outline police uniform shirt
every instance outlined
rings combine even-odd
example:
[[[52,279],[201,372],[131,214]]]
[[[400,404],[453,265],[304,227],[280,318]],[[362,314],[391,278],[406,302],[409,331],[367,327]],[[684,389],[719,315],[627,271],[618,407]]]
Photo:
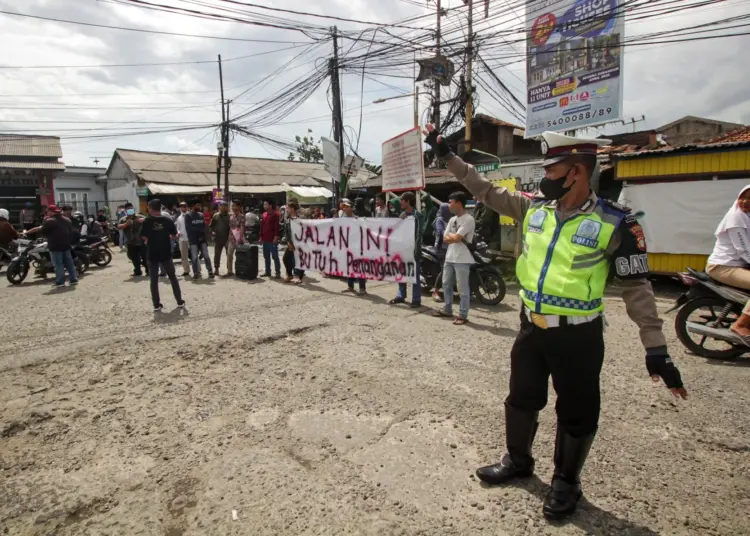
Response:
[[[662,332],[662,321],[659,317],[652,287],[647,278],[648,268],[646,243],[642,228],[634,217],[626,215],[605,252],[611,263],[611,269],[621,282],[622,296],[629,316],[639,328],[641,340],[645,348],[666,346],[666,341]],[[461,184],[481,201],[494,210],[522,222],[532,202],[531,198],[519,192],[512,192],[505,188],[495,186],[479,174],[474,167],[464,162],[461,158],[454,156],[447,163],[448,168]],[[570,210],[565,209],[555,201],[548,201],[546,205],[555,207],[561,221],[579,214],[590,214],[597,205],[598,198],[595,193],[591,192],[589,198],[578,208]],[[613,207],[618,206],[610,202]]]

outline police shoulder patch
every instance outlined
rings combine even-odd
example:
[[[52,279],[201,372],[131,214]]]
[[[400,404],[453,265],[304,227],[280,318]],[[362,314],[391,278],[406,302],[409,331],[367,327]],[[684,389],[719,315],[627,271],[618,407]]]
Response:
[[[608,207],[622,212],[628,214],[633,210],[628,207],[615,202],[605,198],[600,198],[604,205]]]

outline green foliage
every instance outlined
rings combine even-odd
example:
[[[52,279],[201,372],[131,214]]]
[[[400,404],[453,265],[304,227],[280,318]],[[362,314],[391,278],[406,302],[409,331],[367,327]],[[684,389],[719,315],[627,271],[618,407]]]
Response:
[[[312,130],[308,129],[309,136],[300,137],[299,135],[295,136],[296,146],[296,150],[289,153],[288,158],[289,161],[309,162],[319,163],[323,161],[323,155],[319,144],[320,140],[316,140],[312,134]]]

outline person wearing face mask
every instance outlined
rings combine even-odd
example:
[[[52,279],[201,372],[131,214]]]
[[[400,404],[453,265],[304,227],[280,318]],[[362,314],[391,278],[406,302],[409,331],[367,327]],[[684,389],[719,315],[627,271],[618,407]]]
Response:
[[[181,261],[183,269],[182,277],[188,277],[190,273],[189,244],[186,226],[186,215],[188,211],[187,203],[183,201],[179,206],[179,215],[174,222],[177,230],[177,237],[180,253]],[[200,274],[200,268],[197,273]]]
[[[133,277],[138,277],[143,276],[142,267],[145,269],[146,275],[149,275],[148,266],[146,260],[146,249],[140,235],[141,227],[145,217],[136,213],[134,207],[131,203],[127,203],[124,207],[127,215],[118,221],[118,229],[124,230],[124,236],[127,249],[127,254],[134,267]]]
[[[626,208],[597,197],[590,187],[590,179],[596,166],[597,147],[609,140],[578,138],[547,132],[542,135],[545,173],[540,185],[541,194],[533,199],[494,185],[454,154],[432,125],[426,125],[426,141],[463,186],[491,209],[522,222],[523,246],[516,268],[522,302],[521,327],[511,351],[510,391],[505,403],[505,419],[507,452],[500,463],[479,468],[476,473],[480,480],[490,484],[501,484],[533,475],[534,465],[531,448],[538,425],[538,414],[547,403],[548,380],[551,374],[556,393],[557,430],[551,488],[544,502],[543,513],[549,519],[560,519],[572,515],[582,494],[580,475],[598,427],[600,404],[599,378],[604,356],[603,327],[603,294],[611,269],[621,281],[627,312],[640,329],[640,338],[646,350],[646,369],[654,383],[661,378],[675,397],[688,398],[680,374],[668,352],[648,275],[646,243],[642,228]]]

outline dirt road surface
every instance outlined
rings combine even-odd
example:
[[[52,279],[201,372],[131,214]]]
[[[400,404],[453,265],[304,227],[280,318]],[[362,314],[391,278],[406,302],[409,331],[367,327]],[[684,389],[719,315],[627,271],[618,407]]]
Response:
[[[518,323],[518,298],[510,292],[501,308],[472,307],[471,324],[459,328],[429,315],[433,302],[420,311],[386,305],[396,290],[392,283],[371,284],[369,298],[343,296],[341,281],[317,278],[302,288],[271,281],[207,280],[182,283],[188,311],[177,312],[167,283],[161,285],[166,312],[153,316],[147,281],[131,279],[126,259],[118,253],[111,267],[86,274],[77,289],[58,292],[34,280],[14,289],[0,282],[0,408],[0,534],[21,535],[410,535],[733,535],[750,534],[750,368],[709,362],[686,354],[675,338],[670,317],[664,328],[692,398],[676,403],[666,389],[649,381],[637,332],[618,298],[608,299],[607,356],[602,374],[603,406],[599,433],[582,478],[586,498],[570,523],[550,526],[541,515],[541,504],[551,475],[554,433],[554,397],[544,413],[536,443],[537,476],[515,487],[484,488],[472,475],[477,466],[498,461],[504,451],[503,402],[508,390],[509,352]]]

